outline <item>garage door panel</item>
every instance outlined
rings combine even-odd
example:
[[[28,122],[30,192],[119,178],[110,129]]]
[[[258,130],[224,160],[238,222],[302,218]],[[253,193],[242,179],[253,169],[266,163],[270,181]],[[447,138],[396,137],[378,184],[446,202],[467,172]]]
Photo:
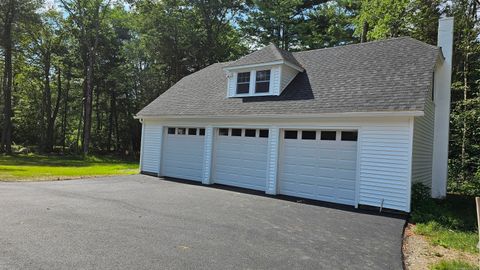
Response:
[[[194,135],[187,135],[167,134],[165,137],[162,168],[162,174],[165,176],[197,181],[201,181],[203,170],[204,136]]]
[[[357,155],[357,141],[341,141],[338,131],[335,141],[320,140],[318,135],[316,140],[305,140],[301,139],[301,131],[298,131],[298,139],[283,139],[280,155],[279,174],[279,193],[289,195],[352,205],[355,203],[356,161]]]
[[[231,131],[228,136],[224,136],[216,135],[214,145],[214,154],[213,181],[216,183],[247,188],[261,190],[266,190],[267,147],[268,138],[252,137],[244,137],[244,130],[241,136],[231,136]]]

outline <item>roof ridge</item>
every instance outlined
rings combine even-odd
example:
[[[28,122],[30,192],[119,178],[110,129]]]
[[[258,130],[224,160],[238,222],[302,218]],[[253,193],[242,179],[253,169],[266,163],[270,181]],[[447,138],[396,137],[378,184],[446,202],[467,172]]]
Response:
[[[400,36],[402,37],[397,37],[378,40],[376,40],[360,43],[353,43],[342,45],[330,47],[321,48],[315,49],[305,50],[294,52],[292,52],[293,55],[298,54],[306,53],[316,51],[335,49],[348,47],[352,47],[363,46],[378,43],[383,43],[390,42],[396,40],[409,39],[421,44],[422,45],[432,47],[438,49],[437,45],[432,45],[418,40],[409,36]]]
[[[288,60],[286,59],[285,58],[280,50],[281,50],[278,46],[271,42],[267,47],[272,46],[274,49],[274,54],[282,60]]]

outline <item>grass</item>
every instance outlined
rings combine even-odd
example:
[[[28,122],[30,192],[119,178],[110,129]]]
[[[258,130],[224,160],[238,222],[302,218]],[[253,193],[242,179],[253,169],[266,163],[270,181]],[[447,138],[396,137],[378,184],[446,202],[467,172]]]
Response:
[[[429,270],[478,270],[478,267],[472,265],[462,261],[456,260],[452,260],[446,261],[448,260],[443,260],[438,263],[431,266]]]
[[[78,156],[49,156],[32,154],[20,155],[8,156],[0,155],[0,181],[26,181],[55,180],[98,176],[115,175],[128,175],[138,173],[138,162],[127,161],[112,157],[108,157],[90,156],[85,158]]]
[[[474,197],[449,194],[445,200],[436,200],[429,198],[429,191],[425,187],[419,186],[414,186],[412,197],[412,206],[411,221],[416,224],[415,233],[426,236],[429,241],[434,245],[439,245],[441,246],[471,253],[478,253],[477,245],[478,241],[478,235],[476,221],[476,213]]]

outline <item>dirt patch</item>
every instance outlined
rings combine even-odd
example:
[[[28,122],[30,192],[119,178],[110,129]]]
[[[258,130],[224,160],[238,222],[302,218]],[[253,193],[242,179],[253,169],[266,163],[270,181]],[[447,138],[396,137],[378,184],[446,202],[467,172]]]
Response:
[[[480,257],[479,255],[445,248],[441,246],[435,246],[429,243],[427,239],[424,236],[415,234],[414,229],[415,225],[409,224],[405,229],[403,243],[403,248],[404,261],[406,270],[424,270],[429,269],[429,266],[443,260],[461,260],[480,267]]]

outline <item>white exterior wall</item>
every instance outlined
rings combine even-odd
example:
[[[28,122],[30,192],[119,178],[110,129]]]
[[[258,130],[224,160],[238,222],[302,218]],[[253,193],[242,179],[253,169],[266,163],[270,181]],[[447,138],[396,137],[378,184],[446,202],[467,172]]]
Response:
[[[335,130],[339,129],[358,130],[358,139],[356,189],[355,204],[359,204],[380,207],[383,200],[383,207],[408,212],[410,211],[410,201],[412,170],[413,118],[414,117],[355,117],[299,118],[282,119],[266,118],[249,119],[245,118],[225,119],[158,119],[157,126],[203,126],[215,128],[270,128],[270,139],[266,142],[269,154],[265,161],[267,171],[265,178],[267,185],[266,192],[274,195],[277,191],[279,137],[279,129],[325,129]],[[144,163],[150,156],[155,160],[147,162],[154,165],[159,159],[154,155],[155,151],[146,148],[156,147],[158,155],[161,144],[154,144],[149,136],[156,136],[147,129],[144,135],[144,143],[150,146],[144,148],[143,159]],[[210,183],[207,175],[211,175],[212,169],[215,164],[215,160],[209,161],[204,156],[203,183]],[[212,144],[206,143],[204,153],[210,153],[215,146],[215,139]],[[208,138],[208,127],[206,133]]]
[[[436,68],[435,73],[434,91],[435,113],[433,167],[432,173],[433,177],[432,186],[432,196],[436,198],[442,198],[446,196],[448,173],[448,156],[449,134],[449,121],[450,113],[451,91],[452,58],[453,44],[453,40],[454,20],[451,18],[443,18],[439,20],[438,39],[438,46],[441,47],[444,58],[444,61]]]
[[[400,210],[410,212],[411,174],[412,140],[413,134],[413,119],[407,122],[375,124],[367,124],[362,127],[359,133],[359,149],[358,153],[359,161],[359,167],[357,172],[359,180],[358,195],[358,203],[368,205]]]
[[[299,72],[293,68],[286,65],[283,65],[281,69],[281,75],[280,94],[284,90],[297,75]]]
[[[432,101],[427,101],[425,108],[425,116],[415,117],[414,122],[413,148],[412,173],[412,182],[414,183],[419,182],[431,188],[432,186],[432,171],[433,149],[434,125],[434,105]]]
[[[280,79],[281,81],[281,69],[283,69],[279,66],[276,66],[271,69],[270,81],[270,85],[271,91],[273,94],[274,95],[279,95],[281,92]]]
[[[162,147],[163,133],[163,126],[159,123],[155,122],[145,121],[142,125],[143,135],[142,133],[141,167],[141,171],[156,174],[160,174],[160,164]]]

